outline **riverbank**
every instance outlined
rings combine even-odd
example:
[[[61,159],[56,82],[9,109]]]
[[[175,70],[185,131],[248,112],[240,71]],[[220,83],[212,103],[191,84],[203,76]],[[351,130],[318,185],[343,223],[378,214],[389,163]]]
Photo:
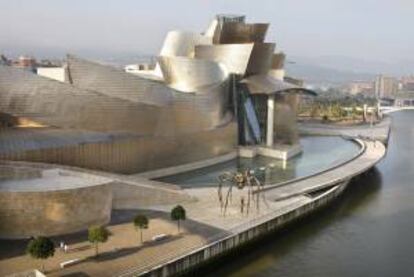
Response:
[[[319,135],[338,136],[342,136],[356,138],[363,138],[373,140],[378,140],[387,145],[390,132],[391,128],[391,119],[389,116],[385,116],[382,121],[376,124],[367,124],[351,126],[340,126],[333,124],[325,123],[327,124],[306,122],[298,123],[299,131],[301,135]]]
[[[70,274],[86,274],[92,276],[134,276],[138,275],[169,276],[178,273],[183,273],[261,236],[274,231],[299,218],[308,214],[335,199],[345,188],[350,178],[374,166],[385,154],[386,149],[380,142],[360,141],[364,146],[363,151],[356,156],[335,167],[311,176],[282,185],[276,186],[259,194],[260,198],[251,208],[249,213],[240,213],[240,200],[246,192],[234,190],[232,196],[233,201],[229,204],[224,217],[217,198],[217,188],[213,187],[178,189],[177,193],[186,195],[180,203],[186,207],[188,220],[183,224],[183,235],[177,235],[174,225],[168,222],[168,213],[172,205],[161,205],[162,201],[158,201],[159,204],[146,205],[145,211],[139,201],[128,201],[127,205],[120,206],[121,197],[117,199],[117,208],[128,209],[137,213],[151,212],[151,225],[147,235],[153,236],[161,232],[171,234],[172,238],[159,244],[155,243],[146,244],[141,247],[127,247],[131,244],[136,245],[136,238],[132,237],[135,231],[130,221],[114,222],[108,227],[114,232],[114,236],[103,247],[105,259],[97,259],[89,258],[83,262],[64,269],[58,269],[58,264],[68,259],[68,256],[60,255],[48,261],[48,266],[52,269],[50,276],[58,276]],[[4,273],[26,270],[31,260],[26,256],[18,256],[2,261]],[[87,250],[71,253],[73,257],[88,257],[92,255]],[[76,248],[88,246],[86,240],[80,236],[76,240]],[[153,181],[135,177],[140,186],[149,186]],[[120,184],[114,184],[114,190],[118,188]],[[291,191],[286,195],[286,189]],[[114,179],[119,178],[113,174]],[[18,265],[13,269],[12,265]]]
[[[287,231],[270,237],[251,247],[203,269],[203,275],[207,277],[221,276],[226,277],[252,276],[259,277],[277,276],[294,277],[334,276],[338,277],[361,276],[374,276],[389,277],[414,275],[412,260],[414,249],[412,241],[414,224],[414,189],[413,178],[414,134],[413,129],[414,111],[404,111],[391,114],[392,126],[386,157],[369,172],[353,179],[339,199],[327,208],[306,220],[302,220]]]

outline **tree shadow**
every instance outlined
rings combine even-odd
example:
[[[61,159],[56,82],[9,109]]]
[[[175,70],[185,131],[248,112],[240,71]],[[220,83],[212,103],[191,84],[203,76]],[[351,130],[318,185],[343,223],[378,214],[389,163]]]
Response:
[[[129,210],[112,210],[111,220],[108,226],[111,226],[128,223],[132,223],[134,217],[138,214],[145,214],[150,219],[162,219],[167,221],[171,221],[169,213],[160,211],[131,209]],[[0,260],[25,255],[26,253],[26,249],[29,239],[9,240],[0,239]],[[80,246],[76,248],[71,248],[71,245],[82,243],[88,243],[88,233],[86,230],[75,233],[50,237],[58,249],[60,242],[63,242],[69,246],[69,252],[76,251],[82,251],[90,248],[91,244]],[[190,229],[190,233],[199,235],[205,237],[206,239],[218,233],[223,233],[224,230],[205,224],[188,219],[181,222],[182,229]],[[177,238],[185,234],[183,231],[180,235],[173,235],[168,239],[167,239],[156,242],[150,245],[157,245],[161,243],[165,243]]]
[[[64,277],[87,277],[91,276],[83,272],[73,272],[75,273],[71,273],[59,275],[59,276]]]
[[[116,259],[124,257],[129,255],[134,254],[140,250],[151,247],[156,246],[157,246],[177,240],[183,237],[181,234],[176,236],[171,236],[163,240],[159,241],[147,241],[142,244],[144,245],[142,245],[131,247],[115,249],[112,251],[103,252],[101,253],[97,256],[93,256],[89,257],[83,261],[81,262],[102,262]]]

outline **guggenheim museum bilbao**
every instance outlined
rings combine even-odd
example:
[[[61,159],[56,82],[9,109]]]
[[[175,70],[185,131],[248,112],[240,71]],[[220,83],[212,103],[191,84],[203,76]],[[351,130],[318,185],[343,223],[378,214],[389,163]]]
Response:
[[[154,182],[143,187],[136,184],[137,180],[122,174],[134,174],[198,162],[236,153],[247,156],[268,155],[285,159],[300,151],[295,123],[296,108],[301,95],[313,95],[313,92],[302,88],[300,82],[286,76],[283,68],[285,55],[276,51],[275,43],[265,41],[268,24],[246,23],[244,16],[230,16],[220,15],[215,18],[203,33],[173,31],[168,33],[154,67],[130,72],[69,55],[63,68],[64,78],[60,81],[6,65],[0,65],[0,181],[0,229],[0,238],[20,238],[35,235],[53,235],[81,230],[92,224],[103,224],[108,222],[112,208],[126,207],[134,195],[141,201],[177,202],[177,198],[184,197]],[[162,189],[166,196],[160,198],[157,191]],[[283,145],[284,152],[279,149]]]

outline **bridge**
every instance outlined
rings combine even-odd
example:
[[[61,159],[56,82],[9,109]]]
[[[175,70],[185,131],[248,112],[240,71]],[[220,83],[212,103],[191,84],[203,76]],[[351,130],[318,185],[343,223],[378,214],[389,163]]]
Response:
[[[393,106],[380,106],[380,110],[382,114],[387,114],[400,111],[407,110],[414,110],[414,106],[405,106],[401,107]]]

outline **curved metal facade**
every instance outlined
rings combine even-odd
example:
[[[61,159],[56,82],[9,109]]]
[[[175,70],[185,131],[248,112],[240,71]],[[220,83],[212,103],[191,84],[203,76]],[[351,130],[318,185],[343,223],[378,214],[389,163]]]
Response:
[[[249,43],[254,42],[263,43],[265,39],[269,24],[263,23],[247,24],[243,22],[223,22],[217,26],[217,30],[213,39],[213,44],[228,44]]]
[[[108,133],[100,133],[78,130],[46,129],[29,129],[21,128],[3,131],[0,137],[0,159],[20,161],[42,162],[67,165],[98,170],[129,174],[135,173],[188,163],[229,153],[235,149],[237,141],[237,126],[233,121],[220,127],[194,132],[177,134],[173,132],[167,136],[139,136],[130,134]]]
[[[216,62],[212,61],[182,57],[173,57],[159,56],[159,62],[166,84],[175,89],[182,92],[188,92],[199,93],[208,90],[208,87],[214,87],[227,81],[228,77],[227,70],[222,66]]]
[[[206,36],[199,34],[190,32],[176,31],[169,31],[164,41],[162,48],[160,52],[160,56],[175,56],[194,57],[194,49],[196,45],[212,44],[212,37]]]
[[[172,102],[172,91],[161,82],[143,78],[130,74],[126,74],[124,71],[111,66],[106,66],[79,58],[72,55],[67,55],[67,64],[69,79],[70,83],[77,87],[84,89],[93,90],[112,97],[118,98],[132,102],[158,106],[164,106]]]
[[[247,66],[246,75],[250,75],[267,74],[271,68],[272,64],[272,58],[275,48],[276,47],[274,43],[255,43]]]
[[[175,133],[186,133],[201,130],[214,128],[221,125],[227,121],[229,91],[227,77],[220,67],[215,62],[201,62],[196,64],[196,69],[185,67],[187,64],[174,63],[170,66],[182,66],[188,70],[193,70],[191,73],[195,80],[200,80],[202,83],[194,81],[189,75],[180,75],[181,71],[177,71],[178,76],[182,81],[177,87],[181,86],[186,87],[189,91],[195,93],[188,93],[170,88],[164,83],[149,81],[163,87],[161,88],[165,95],[163,101],[164,105],[160,106],[147,106],[157,110],[155,113],[148,113],[142,118],[150,120],[154,117],[153,124],[153,135],[161,135]],[[137,76],[120,71],[111,67],[95,63],[72,57],[69,69],[72,75],[77,77],[72,79],[73,85],[84,89],[91,88],[104,94],[108,97],[113,97],[125,99],[132,98],[134,102],[140,101],[133,96],[140,93],[143,86],[140,83],[147,84],[147,80]],[[217,74],[217,78],[207,78],[206,75],[211,73],[211,67]],[[184,61],[193,60],[184,57],[174,58],[170,59],[184,59]],[[109,89],[106,83],[111,83]],[[153,101],[149,95],[149,100]],[[93,75],[92,79],[89,75]],[[203,78],[208,79],[208,82]]]
[[[37,124],[60,129],[73,144],[56,146],[56,141],[61,143],[62,139],[53,140],[49,136],[46,145],[39,145],[34,139],[26,142],[34,147],[33,151],[8,141],[7,148],[13,151],[0,154],[7,158],[62,163],[118,172],[137,172],[197,160],[232,151],[237,142],[233,105],[230,89],[242,87],[230,84],[230,74],[240,75],[233,80],[247,84],[247,97],[257,94],[273,94],[287,89],[294,90],[298,88],[274,79],[271,72],[283,69],[284,54],[274,54],[275,43],[263,43],[269,24],[246,24],[244,16],[223,16],[217,16],[204,35],[178,31],[168,33],[160,54],[157,69],[160,73],[156,78],[145,77],[145,72],[138,76],[124,72],[116,68],[85,60],[69,55],[67,59],[67,70],[69,83],[62,83],[48,79],[9,66],[0,66],[0,112],[4,121],[10,122],[9,115],[17,119],[24,118]],[[89,132],[85,138],[80,132]],[[91,135],[92,130],[99,134]],[[91,136],[97,140],[91,142]],[[194,146],[189,151],[188,145]]]
[[[247,68],[252,52],[254,45],[253,43],[248,43],[244,44],[233,44],[211,45],[197,45],[195,48],[195,58],[214,61],[222,64],[225,66],[229,73],[244,75],[246,72]]]
[[[154,126],[157,122],[157,107],[141,103],[135,103],[114,97],[112,98],[97,92],[74,87],[68,84],[62,83],[38,76],[29,72],[11,67],[5,66],[0,66],[0,111],[18,117],[25,117],[44,125],[65,128],[69,128],[102,131],[127,131],[136,132],[142,134],[150,134],[154,132]],[[155,114],[151,117],[145,117],[149,114]]]
[[[277,53],[273,55],[272,60],[272,64],[271,68],[275,70],[279,70],[284,68],[285,58],[286,60],[286,55],[283,53]]]

